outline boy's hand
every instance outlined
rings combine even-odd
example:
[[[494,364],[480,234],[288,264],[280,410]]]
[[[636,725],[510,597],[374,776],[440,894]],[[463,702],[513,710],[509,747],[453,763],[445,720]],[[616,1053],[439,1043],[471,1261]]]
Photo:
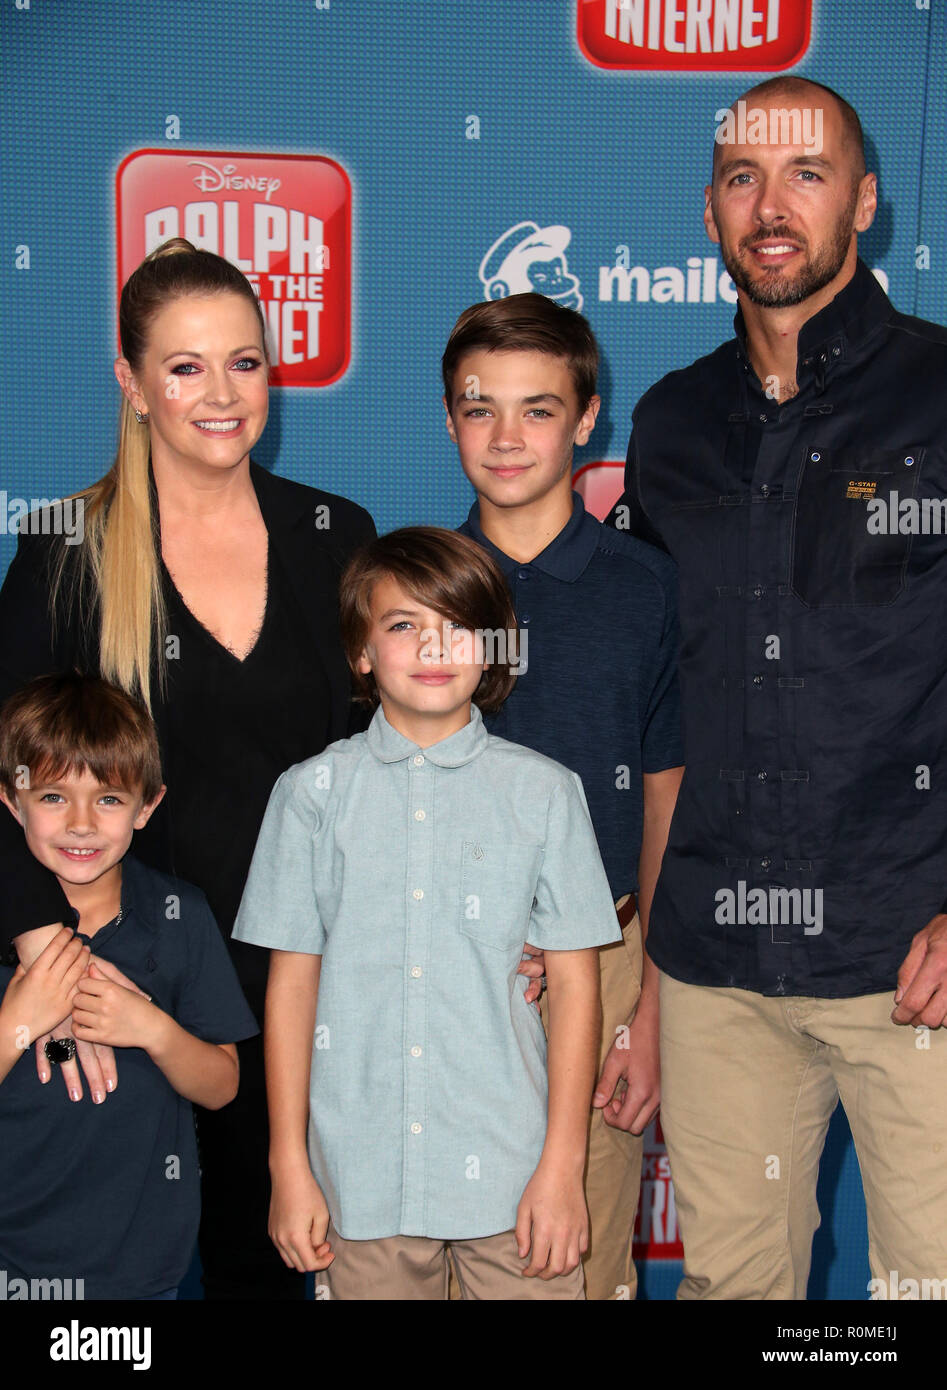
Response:
[[[89,960],[89,948],[65,926],[56,934],[26,972],[19,963],[3,998],[4,1024],[12,1027],[17,1035],[17,1045],[28,1049],[37,1037],[45,1034],[69,1016],[71,1001]]]
[[[72,1016],[76,1039],[91,1043],[106,1044],[112,1047],[137,1047],[147,1050],[155,1044],[164,1014],[135,987],[128,988],[108,979],[93,961],[86,975],[81,981],[73,1001]]]
[[[40,1082],[46,1084],[51,1078],[52,1068],[45,1054],[44,1044],[51,1039],[73,1037],[76,1042],[76,1056],[81,1066],[94,1103],[101,1103],[109,1092],[116,1090],[118,1077],[116,1060],[112,1046],[102,1044],[94,1044],[74,1037],[72,1016],[36,1041],[36,1066]],[[77,1061],[73,1060],[60,1065],[59,1069],[71,1099],[78,1102],[83,1094]],[[114,965],[93,955],[90,960],[106,977],[147,998],[141,990]]]
[[[530,1255],[530,1263],[522,1272],[525,1277],[537,1276],[546,1280],[573,1271],[588,1248],[589,1222],[580,1172],[569,1174],[541,1161],[525,1190],[518,1206],[515,1234],[520,1258]]]
[[[268,1228],[268,1233],[286,1266],[299,1272],[318,1271],[327,1268],[334,1258],[330,1245],[325,1239],[329,1222],[329,1212],[323,1195],[306,1161],[305,1167],[294,1168],[273,1176]]]

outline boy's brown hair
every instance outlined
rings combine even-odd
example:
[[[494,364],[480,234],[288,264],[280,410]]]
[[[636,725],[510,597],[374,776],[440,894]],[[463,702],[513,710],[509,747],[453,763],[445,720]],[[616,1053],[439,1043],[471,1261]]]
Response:
[[[30,786],[87,770],[103,785],[138,792],[146,803],[158,796],[162,783],[160,756],[154,724],[144,707],[119,688],[95,676],[71,672],[38,677],[8,698],[0,710],[0,785],[9,797],[14,797],[25,768]]]
[[[558,305],[545,296],[530,292],[475,304],[464,311],[454,325],[442,358],[442,377],[448,410],[453,413],[455,391],[454,380],[461,359],[473,351],[536,351],[564,360],[571,374],[580,409],[584,410],[595,393],[598,368],[598,347],[588,321],[577,311]]]
[[[357,700],[377,706],[379,697],[373,674],[361,674],[356,667],[372,626],[371,603],[374,586],[389,576],[418,601],[473,630],[500,635],[501,646],[484,673],[472,698],[484,714],[495,713],[512,690],[516,675],[510,661],[511,651],[515,663],[518,650],[518,628],[512,601],[503,575],[490,555],[474,541],[455,532],[435,527],[405,527],[369,542],[351,557],[340,583],[340,625],[344,650],[355,682]]]

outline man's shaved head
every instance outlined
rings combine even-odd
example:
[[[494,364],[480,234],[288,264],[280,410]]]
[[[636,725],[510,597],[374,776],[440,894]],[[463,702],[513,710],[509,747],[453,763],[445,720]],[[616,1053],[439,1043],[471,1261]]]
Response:
[[[861,122],[854,108],[834,90],[823,84],[791,75],[780,75],[753,86],[734,101],[729,109],[736,114],[737,102],[744,101],[747,109],[764,104],[772,99],[785,97],[809,105],[828,98],[835,103],[841,118],[843,139],[852,167],[853,182],[857,184],[866,173],[864,138]],[[722,147],[720,143],[714,142],[713,169],[716,174]]]

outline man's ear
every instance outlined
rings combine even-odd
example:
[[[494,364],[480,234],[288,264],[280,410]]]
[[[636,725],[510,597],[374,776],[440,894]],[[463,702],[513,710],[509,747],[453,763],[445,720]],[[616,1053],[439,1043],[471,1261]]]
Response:
[[[446,396],[442,396],[442,402],[445,408],[446,416],[445,422],[448,434],[453,443],[457,443],[456,433],[454,424],[449,405],[447,401]]]
[[[151,801],[143,804],[136,819],[133,824],[135,830],[142,830],[148,822],[151,816],[163,798],[166,792],[166,786],[162,785],[157,794]]]
[[[862,179],[859,184],[854,225],[854,230],[859,234],[867,231],[874,221],[878,203],[876,174],[869,172]]]
[[[705,207],[703,215],[703,220],[709,239],[716,244],[720,244],[720,237],[712,209],[712,185],[706,185],[705,190]]]
[[[16,797],[12,797],[4,790],[0,788],[0,799],[21,826],[23,826],[23,818]]]

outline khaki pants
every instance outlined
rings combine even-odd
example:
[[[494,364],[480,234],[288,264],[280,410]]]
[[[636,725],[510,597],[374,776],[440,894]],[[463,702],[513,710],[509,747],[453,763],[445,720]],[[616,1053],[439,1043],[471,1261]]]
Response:
[[[696,987],[660,975],[662,1118],[685,1253],[680,1299],[805,1299],[813,1235],[819,1224],[816,1191],[818,1167],[831,1114],[840,1096],[851,1127],[865,1190],[872,1278],[883,1280],[888,1298],[911,1289],[900,1280],[924,1281],[947,1280],[947,1032],[892,1025],[893,992],[846,999],[775,998],[737,989]]]
[[[327,1238],[336,1254],[332,1265],[316,1275],[316,1298],[325,1297],[325,1287],[331,1300],[446,1300],[448,1296],[448,1248],[450,1253],[461,1300],[584,1300],[581,1265],[571,1272],[545,1281],[537,1277],[524,1278],[521,1272],[530,1262],[518,1257],[514,1233],[510,1231],[483,1238],[449,1242],[419,1237],[396,1237],[374,1240],[351,1241],[342,1239],[330,1223]]]
[[[590,1114],[588,1153],[585,1184],[590,1223],[589,1249],[583,1260],[587,1300],[635,1299],[637,1288],[637,1275],[632,1258],[632,1236],[640,1192],[643,1138],[607,1126],[599,1109]],[[624,929],[624,940],[600,948],[601,989],[603,1024],[598,1072],[619,1028],[630,1020],[640,996],[642,969],[642,943],[639,919],[636,913]],[[545,994],[542,1000],[543,1023],[549,1030]]]

